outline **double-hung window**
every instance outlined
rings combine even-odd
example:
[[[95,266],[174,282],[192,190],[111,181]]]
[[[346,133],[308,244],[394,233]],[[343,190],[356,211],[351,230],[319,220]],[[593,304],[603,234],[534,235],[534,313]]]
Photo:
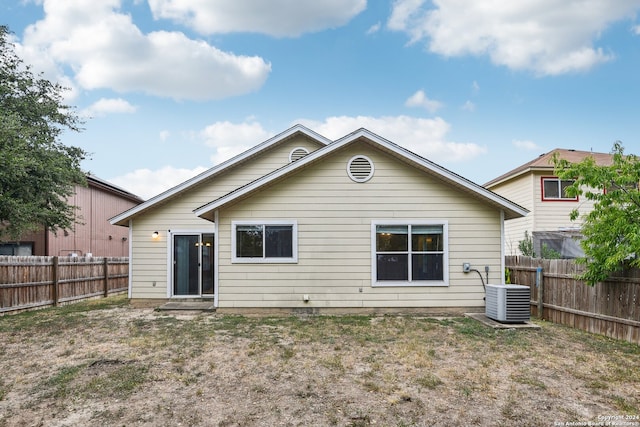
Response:
[[[448,224],[444,221],[433,222],[429,221],[414,221],[401,223],[393,221],[377,221],[372,224],[373,268],[372,285],[377,286],[444,286],[448,284]]]
[[[563,180],[553,177],[542,177],[542,201],[578,201],[577,197],[568,196],[566,193],[566,189],[574,183],[574,180]]]
[[[232,226],[232,262],[241,263],[292,263],[297,262],[297,223],[293,221],[233,221]]]

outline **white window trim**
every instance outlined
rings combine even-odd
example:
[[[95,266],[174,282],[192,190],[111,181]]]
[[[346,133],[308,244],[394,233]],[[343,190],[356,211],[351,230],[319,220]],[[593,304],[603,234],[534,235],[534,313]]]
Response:
[[[541,177],[541,191],[542,195],[541,200],[544,201],[569,201],[574,202],[579,200],[578,196],[572,197],[563,197],[562,190],[562,184],[561,186],[562,181],[575,182],[575,180],[569,179],[561,179],[557,177],[553,177],[549,176],[550,177]],[[559,197],[547,197],[545,193],[545,181],[556,181],[558,188]]]
[[[445,287],[449,286],[449,253],[448,220],[403,219],[403,220],[394,219],[392,220],[373,220],[371,224],[371,272],[372,270],[371,283],[371,287],[396,287],[400,286],[407,287]],[[376,229],[378,225],[442,225],[444,242],[443,251],[443,280],[439,281],[430,280],[410,281],[377,281],[377,262],[376,239]],[[409,269],[411,269],[411,256],[409,256]]]
[[[280,264],[285,263],[298,263],[298,236],[297,229],[298,225],[296,220],[239,220],[237,221],[232,221],[231,236],[232,252],[231,263],[257,264],[274,263]],[[239,225],[262,225],[266,226],[273,225],[288,225],[292,226],[292,257],[288,258],[281,257],[269,258],[265,257],[261,258],[245,258],[236,256],[237,251],[236,250],[237,245],[236,238],[236,227]]]
[[[198,234],[202,237],[202,234],[214,234],[214,304],[217,308],[218,292],[217,281],[218,267],[217,263],[218,257],[218,243],[217,236],[218,232],[217,221],[214,225],[213,229],[201,228],[193,228],[166,230],[167,248],[167,280],[166,278],[167,287],[166,291],[167,298],[176,299],[202,298],[202,294],[198,295],[174,295],[173,292],[173,248],[174,235],[189,235]]]

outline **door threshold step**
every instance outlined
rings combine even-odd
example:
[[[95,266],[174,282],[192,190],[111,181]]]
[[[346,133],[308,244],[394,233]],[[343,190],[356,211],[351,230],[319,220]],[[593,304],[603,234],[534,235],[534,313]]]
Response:
[[[211,312],[215,311],[215,307],[213,301],[204,301],[200,302],[192,301],[175,302],[171,301],[173,302],[168,302],[158,307],[157,310],[162,311],[206,311]]]

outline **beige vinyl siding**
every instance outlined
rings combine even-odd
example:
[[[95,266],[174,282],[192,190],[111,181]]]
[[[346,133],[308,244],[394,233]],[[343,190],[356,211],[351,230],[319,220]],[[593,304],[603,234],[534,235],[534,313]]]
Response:
[[[322,163],[305,168],[300,172],[235,204],[222,209],[219,218],[219,308],[256,307],[260,308],[293,307],[329,308],[376,307],[483,307],[485,294],[477,273],[465,274],[461,271],[463,262],[469,262],[484,274],[484,265],[490,266],[490,283],[501,283],[500,213],[465,194],[454,190],[438,181],[365,144],[357,143],[330,155]],[[449,229],[449,287],[410,286],[394,287],[372,287],[371,268],[371,224],[373,220],[447,220]],[[296,220],[298,225],[298,264],[231,264],[231,221],[252,220]],[[367,155],[375,164],[375,176],[367,183],[355,183],[347,176],[346,165],[350,158],[357,154]],[[302,302],[305,294],[309,295],[309,303]]]
[[[505,221],[505,254],[510,255],[520,255],[518,248],[519,242],[523,240],[525,230],[530,234],[535,231],[557,231],[562,229],[581,228],[581,220],[571,221],[569,217],[571,211],[577,208],[581,217],[593,209],[593,202],[580,197],[578,201],[550,200],[542,201],[542,177],[554,177],[552,170],[531,172],[490,188],[493,191],[515,202],[528,209],[530,213],[525,217]]]
[[[253,158],[214,177],[209,180],[181,193],[156,207],[135,217],[132,222],[132,249],[131,254],[132,298],[167,298],[169,273],[167,269],[170,243],[167,239],[168,230],[173,230],[201,232],[213,232],[215,227],[213,223],[195,216],[193,210],[214,200],[288,163],[290,151],[297,147],[306,147],[310,152],[319,148],[318,143],[297,134]],[[160,235],[158,239],[152,239],[151,234],[157,230]]]
[[[491,190],[529,210],[531,212],[524,217],[507,220],[505,222],[505,255],[522,255],[518,248],[519,242],[523,240],[526,230],[530,236],[534,228],[535,211],[537,206],[535,202],[535,177],[529,173],[520,176],[490,188]]]
[[[542,177],[552,177],[554,174],[544,174],[538,173],[534,175],[534,181],[535,221],[534,225],[535,231],[556,231],[563,228],[579,228],[581,225],[581,221],[572,222],[569,217],[571,211],[577,208],[581,216],[593,209],[593,202],[585,199],[584,197],[580,197],[578,201],[542,201],[542,188],[541,181]]]

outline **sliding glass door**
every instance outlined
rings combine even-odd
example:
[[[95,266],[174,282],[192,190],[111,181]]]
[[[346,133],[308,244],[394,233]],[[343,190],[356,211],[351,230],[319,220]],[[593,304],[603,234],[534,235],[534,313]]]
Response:
[[[173,296],[213,296],[214,292],[214,237],[213,233],[174,233],[172,243],[173,247],[172,251],[173,263]]]
[[[213,296],[214,292],[214,234],[201,234],[201,291],[202,295]]]

